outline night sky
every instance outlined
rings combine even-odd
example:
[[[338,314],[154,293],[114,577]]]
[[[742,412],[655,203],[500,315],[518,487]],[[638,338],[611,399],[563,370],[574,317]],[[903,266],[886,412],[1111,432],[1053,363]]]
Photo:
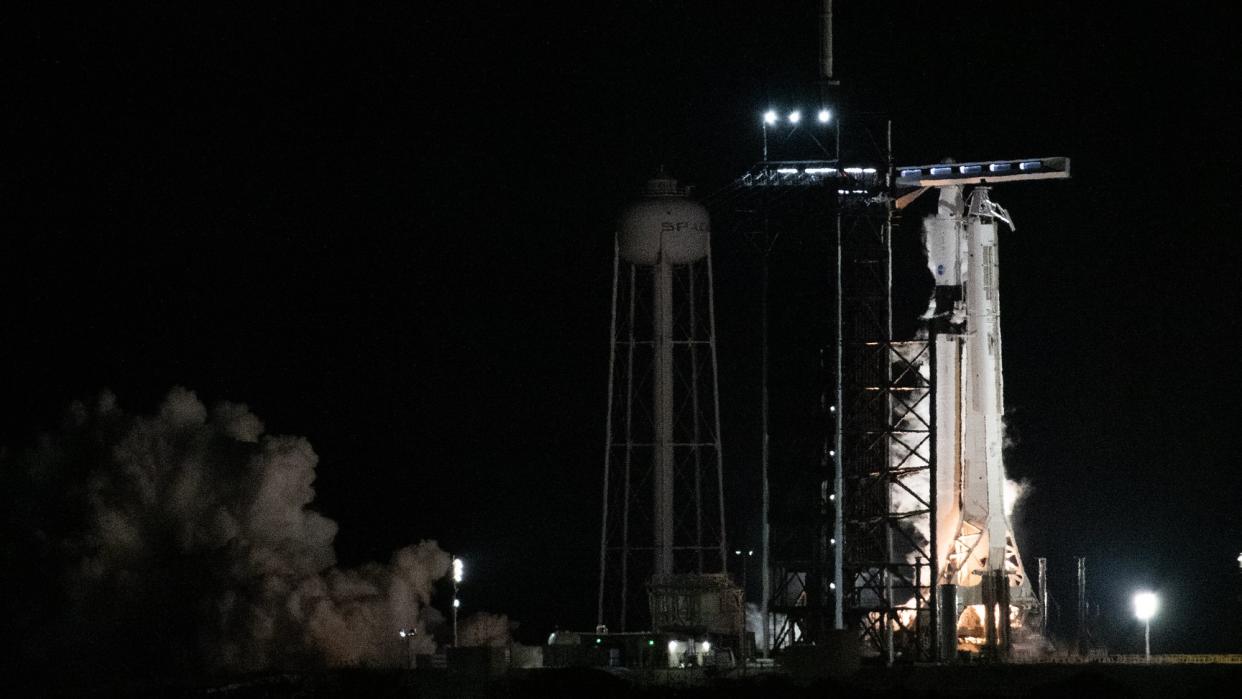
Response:
[[[769,106],[811,105],[816,88],[817,2],[793,3],[452,3],[320,10],[168,5],[33,14],[10,26],[8,43],[0,323],[0,445],[20,451],[58,423],[67,403],[110,388],[127,409],[149,413],[178,384],[206,400],[246,402],[272,432],[307,436],[320,456],[317,508],[340,524],[337,547],[342,564],[385,559],[398,547],[428,537],[470,561],[463,605],[509,614],[532,641],[558,625],[593,626],[603,441],[613,220],[659,164],[706,195],[725,186],[760,156],[760,113]],[[891,116],[898,163],[1065,155],[1073,158],[1073,180],[999,186],[992,195],[1014,215],[1018,230],[1001,238],[1009,472],[1031,484],[1015,524],[1029,572],[1046,555],[1066,630],[1072,622],[1073,556],[1087,556],[1093,596],[1113,649],[1133,651],[1142,640],[1127,604],[1137,586],[1160,590],[1166,611],[1152,629],[1153,651],[1242,649],[1236,613],[1222,627],[1218,603],[1239,595],[1236,557],[1242,549],[1242,465],[1237,454],[1239,243],[1236,18],[1168,5],[1156,10],[1083,8],[1080,3],[921,3],[909,8],[838,2],[836,114],[848,121]],[[731,540],[757,546],[758,372],[756,258],[744,241],[717,236],[717,307]],[[930,197],[898,233],[915,240]]]

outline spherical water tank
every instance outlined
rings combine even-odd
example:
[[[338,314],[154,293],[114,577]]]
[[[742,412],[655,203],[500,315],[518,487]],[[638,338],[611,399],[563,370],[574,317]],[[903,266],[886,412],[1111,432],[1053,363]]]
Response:
[[[707,210],[699,204],[690,200],[674,179],[659,177],[648,181],[642,199],[629,206],[620,217],[618,235],[620,254],[629,263],[652,266],[662,259],[671,264],[688,264],[699,260],[707,255],[710,224]]]

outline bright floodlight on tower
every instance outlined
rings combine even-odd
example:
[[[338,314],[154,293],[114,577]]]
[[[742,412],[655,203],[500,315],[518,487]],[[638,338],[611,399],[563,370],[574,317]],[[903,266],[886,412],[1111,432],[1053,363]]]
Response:
[[[818,113],[817,117],[819,122],[822,124],[826,124],[830,122],[832,115],[830,110],[826,109],[821,109]]]
[[[801,119],[801,113],[798,109],[793,111],[788,114],[788,119],[791,124],[798,124]]]
[[[453,572],[453,581],[459,583],[463,581],[464,573],[464,564],[461,558],[454,558],[452,562]]]
[[[773,125],[777,122],[778,118],[776,111],[772,110],[768,110],[763,114],[764,123],[768,125]]]

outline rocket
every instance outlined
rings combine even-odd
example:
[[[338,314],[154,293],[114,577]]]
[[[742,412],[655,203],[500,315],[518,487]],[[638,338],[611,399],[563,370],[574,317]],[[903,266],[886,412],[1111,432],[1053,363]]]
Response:
[[[964,604],[978,604],[980,584],[988,572],[1002,570],[1009,577],[1012,601],[1020,606],[1034,601],[1006,512],[1005,473],[1002,454],[1004,405],[999,283],[998,223],[1013,224],[1007,212],[990,200],[987,186],[975,187],[964,200],[962,185],[940,186],[937,213],[924,221],[928,265],[937,287],[926,317],[933,332],[933,375],[936,388],[935,405],[938,558],[941,562],[937,583],[958,584]]]

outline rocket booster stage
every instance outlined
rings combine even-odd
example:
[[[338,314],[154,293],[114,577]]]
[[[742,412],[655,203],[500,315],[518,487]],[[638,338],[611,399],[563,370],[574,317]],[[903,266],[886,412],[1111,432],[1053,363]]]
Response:
[[[965,604],[977,603],[983,573],[1000,570],[1009,576],[1013,604],[1030,607],[1035,601],[1013,538],[1005,500],[1005,474],[1002,454],[1004,409],[1000,319],[997,220],[1013,226],[1007,212],[989,199],[987,187],[976,187],[964,206],[962,186],[941,187],[937,214],[924,222],[929,267],[936,281],[936,294],[928,314],[933,331],[936,396],[937,521],[938,557],[942,563],[937,582],[959,585]]]

